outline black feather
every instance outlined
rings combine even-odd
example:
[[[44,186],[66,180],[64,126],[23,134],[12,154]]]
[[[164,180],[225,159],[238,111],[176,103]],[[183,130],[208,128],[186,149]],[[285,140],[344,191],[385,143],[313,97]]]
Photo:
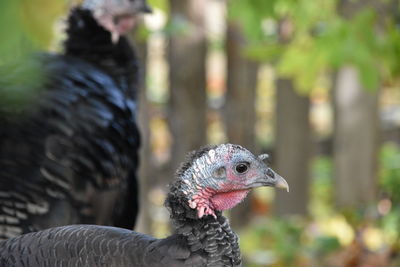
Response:
[[[172,235],[163,239],[158,239],[142,234],[117,228],[89,225],[77,225],[54,228],[33,233],[0,242],[0,262],[5,265],[18,267],[24,266],[28,263],[36,262],[33,266],[44,266],[49,260],[55,267],[64,264],[68,266],[101,266],[138,267],[144,266],[148,267],[165,266],[187,267],[226,266],[241,266],[241,258],[237,234],[232,231],[226,218],[222,216],[221,211],[215,211],[215,216],[204,216],[199,218],[194,215],[195,210],[188,207],[188,200],[184,198],[185,192],[180,189],[179,183],[184,183],[184,177],[177,177],[176,181],[172,183],[165,204],[171,213],[171,217],[176,228]],[[202,156],[201,152],[196,156]],[[77,258],[82,262],[76,262]]]
[[[171,236],[164,239],[158,239],[139,233],[119,228],[89,225],[76,225],[60,227],[27,234],[0,242],[0,266],[12,266],[16,267],[27,266],[91,266],[146,267],[169,266],[183,267],[222,266],[241,266],[241,262],[237,236],[229,227],[226,219],[219,214],[216,220],[210,216],[203,219],[193,220],[189,219]]]
[[[181,164],[176,173],[176,176],[180,177],[185,171],[191,167],[194,160],[195,159],[200,157],[205,154],[212,149],[213,149],[217,146],[215,145],[208,145],[188,153],[184,162]]]
[[[136,122],[136,98],[139,74],[138,61],[126,38],[122,36],[117,44],[112,44],[110,34],[96,23],[90,11],[77,8],[71,11],[68,21],[67,37],[64,55],[39,55],[9,73],[3,67],[0,72],[8,75],[0,77],[0,96],[8,96],[7,92],[18,90],[30,92],[23,105],[12,105],[3,100],[0,110],[0,238],[8,238],[24,233],[61,225],[81,223],[91,223],[113,225],[132,229],[135,223],[138,207],[138,195],[136,175],[140,137]],[[31,72],[40,68],[40,79],[19,79],[13,75]],[[110,197],[106,201],[110,204],[108,208],[96,208],[94,201]]]

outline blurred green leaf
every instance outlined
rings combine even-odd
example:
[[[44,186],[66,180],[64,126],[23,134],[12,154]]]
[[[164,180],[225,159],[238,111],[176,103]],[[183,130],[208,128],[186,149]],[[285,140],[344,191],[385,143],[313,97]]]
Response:
[[[141,23],[137,28],[134,33],[135,39],[136,40],[140,42],[142,42],[146,41],[151,33],[151,31],[146,27],[144,23]]]
[[[24,57],[34,51],[48,48],[51,43],[53,35],[53,23],[66,10],[66,0],[2,0],[0,3],[0,35],[3,39],[0,43],[0,64],[9,61]]]
[[[301,246],[302,230],[304,226],[304,221],[296,219],[297,218],[287,219],[270,218],[265,220],[262,224],[257,225],[245,232],[241,234],[241,247],[244,254],[248,256],[251,252],[260,251],[272,251],[280,262],[284,263],[284,266],[293,266],[299,256],[303,253],[305,248]]]
[[[318,0],[314,1],[302,0],[273,0],[269,1],[257,0],[242,1],[238,0],[231,0],[229,6],[229,18],[239,22],[246,36],[249,40],[249,46],[245,50],[245,54],[253,59],[275,62],[281,75],[293,78],[299,91],[304,94],[309,93],[315,86],[316,81],[322,75],[346,65],[352,65],[358,69],[361,82],[366,89],[375,90],[382,80],[400,73],[400,32],[398,26],[392,22],[390,17],[386,20],[385,30],[376,30],[378,12],[370,7],[361,10],[350,19],[344,19],[337,12],[338,0]],[[279,37],[277,27],[271,30],[271,25],[278,24],[284,20],[289,21],[289,27],[290,38],[283,44],[277,45]]]
[[[388,214],[382,218],[382,227],[389,240],[387,240],[395,245],[400,246],[400,208],[398,207],[394,207],[394,209]]]
[[[324,54],[320,52],[310,36],[304,35],[293,41],[282,56],[278,66],[278,71],[282,76],[293,77],[298,91],[303,94],[308,94],[313,88],[317,77],[322,74],[326,67],[326,59]]]
[[[328,254],[337,250],[341,247],[340,243],[337,237],[329,236],[318,236],[314,241],[312,245],[313,248],[316,253],[324,255]]]
[[[310,206],[311,213],[316,217],[327,217],[333,213],[332,205],[333,207],[333,165],[331,157],[322,157],[322,156],[314,159],[312,163],[312,178]]]
[[[168,14],[169,12],[169,1],[167,0],[148,0],[149,5],[154,9],[159,9],[164,12]]]
[[[239,21],[244,31],[250,40],[251,41],[259,41],[263,40],[264,35],[262,27],[264,20],[270,17],[274,17],[275,13],[274,10],[276,3],[283,0],[270,0],[266,1],[262,0],[249,0],[245,1],[239,0],[233,0],[228,2],[228,15],[229,19]]]
[[[180,16],[174,16],[170,18],[170,19],[164,28],[164,32],[168,35],[182,35],[189,34],[193,26],[184,16],[178,15]]]
[[[244,54],[249,58],[256,61],[273,61],[277,60],[282,53],[285,48],[282,44],[271,43],[267,45],[261,44],[251,44],[244,48]]]
[[[42,71],[43,67],[41,62],[38,58],[38,56],[34,56],[30,57],[26,57],[10,62],[6,65],[0,67],[0,106],[3,112],[21,110],[38,98],[43,86],[42,86],[45,81],[45,75]]]
[[[382,189],[395,203],[400,204],[400,147],[395,144],[391,143],[386,143],[382,148],[380,154],[380,184]]]
[[[388,27],[388,32],[384,41],[383,39],[383,52],[385,60],[386,65],[384,66],[388,69],[386,73],[392,77],[400,74],[400,29],[398,24],[393,20]]]

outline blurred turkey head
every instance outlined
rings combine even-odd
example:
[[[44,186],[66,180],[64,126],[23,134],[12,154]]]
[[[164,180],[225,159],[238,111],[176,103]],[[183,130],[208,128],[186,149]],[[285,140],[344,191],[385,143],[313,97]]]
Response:
[[[91,11],[93,15],[97,22],[110,32],[112,37],[112,41],[115,43],[117,42],[120,36],[125,34],[134,27],[137,18],[139,14],[144,13],[149,13],[152,11],[148,4],[147,4],[146,0],[85,0],[82,5],[82,7]]]
[[[264,154],[257,157],[246,149],[238,145],[228,144],[224,144],[213,147],[205,148],[191,154],[187,162],[182,165],[177,174],[179,184],[178,189],[185,197],[188,204],[191,209],[196,209],[198,218],[208,215],[216,216],[214,211],[220,211],[230,209],[240,203],[247,195],[252,188],[267,186],[282,188],[289,190],[289,186],[285,180],[271,169],[264,161],[268,156]]]

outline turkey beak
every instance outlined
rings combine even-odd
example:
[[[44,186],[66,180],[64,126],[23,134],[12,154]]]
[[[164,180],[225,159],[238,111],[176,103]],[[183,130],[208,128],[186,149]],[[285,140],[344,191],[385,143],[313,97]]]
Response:
[[[252,188],[264,186],[269,186],[279,188],[286,189],[287,192],[289,192],[289,186],[286,180],[270,168],[266,167],[267,168],[264,168],[261,174],[250,183],[249,187]]]
[[[289,186],[287,182],[284,178],[277,174],[275,174],[276,181],[275,186],[277,188],[286,189],[287,192],[289,192]]]

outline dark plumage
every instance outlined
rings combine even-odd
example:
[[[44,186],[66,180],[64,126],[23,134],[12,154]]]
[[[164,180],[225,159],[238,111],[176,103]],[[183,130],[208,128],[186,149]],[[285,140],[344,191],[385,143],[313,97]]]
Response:
[[[31,95],[24,106],[1,105],[0,111],[0,239],[61,225],[84,223],[111,225],[132,229],[135,223],[138,207],[138,198],[136,174],[140,138],[135,117],[139,70],[137,57],[124,36],[112,41],[112,33],[101,26],[93,15],[103,0],[86,0],[92,5],[92,9],[76,8],[72,10],[68,19],[67,38],[64,45],[65,52],[61,55],[40,55],[23,65],[15,67],[13,72],[8,68],[1,71],[8,74],[0,77],[0,96],[7,97],[6,91],[11,92],[21,90],[29,91]],[[36,73],[35,69],[40,69],[40,77],[18,81],[19,73]],[[126,1],[130,4],[139,3],[138,8],[147,7],[142,0]],[[105,3],[119,5],[126,0],[116,1],[112,0]],[[106,10],[109,17],[119,15]],[[131,12],[140,12],[139,8]]]
[[[262,160],[264,156],[256,157],[244,148],[236,145],[226,144],[205,148],[192,154],[178,172],[176,179],[171,185],[165,204],[171,213],[171,217],[176,229],[172,235],[164,239],[158,239],[142,234],[118,228],[89,225],[77,225],[54,228],[13,238],[0,243],[0,263],[4,266],[111,266],[144,266],[148,267],[157,266],[241,266],[241,259],[237,235],[232,231],[226,218],[222,216],[222,210],[230,209],[244,199],[251,188],[262,186],[272,186],[288,188],[286,181],[270,169]]]

